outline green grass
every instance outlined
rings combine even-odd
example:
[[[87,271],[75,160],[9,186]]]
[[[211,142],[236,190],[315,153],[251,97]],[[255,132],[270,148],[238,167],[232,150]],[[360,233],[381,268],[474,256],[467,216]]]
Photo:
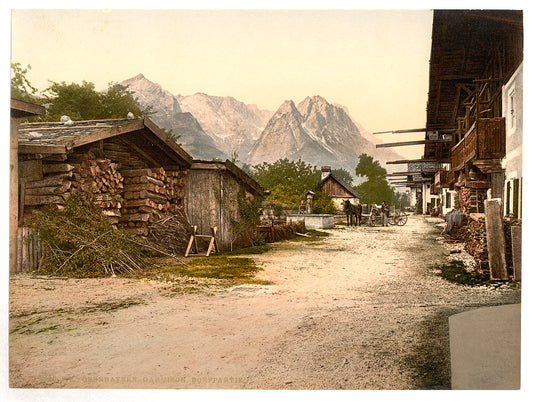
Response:
[[[208,279],[217,281],[213,284],[225,287],[243,283],[252,284],[268,284],[268,282],[255,279],[256,273],[261,270],[253,258],[245,257],[237,257],[223,254],[214,256],[193,258],[185,260],[187,265],[182,264],[178,265],[168,265],[161,267],[143,271],[137,275],[142,278],[173,282],[177,284],[184,284],[184,278],[195,279]],[[189,283],[192,290],[202,291],[202,283],[193,280],[194,283]]]
[[[230,251],[223,251],[217,255],[223,256],[227,256],[248,255],[256,255],[263,254],[271,250],[273,248],[269,243],[264,245],[260,245],[247,247],[238,248],[234,250]]]
[[[477,286],[490,285],[491,281],[489,276],[480,273],[476,271],[466,271],[463,261],[454,260],[447,263],[434,267],[439,271],[439,276],[451,282],[471,286]]]
[[[326,232],[310,229],[304,234],[307,236],[297,236],[293,239],[289,239],[288,241],[295,242],[314,242],[322,240],[329,236],[330,236],[330,234]]]

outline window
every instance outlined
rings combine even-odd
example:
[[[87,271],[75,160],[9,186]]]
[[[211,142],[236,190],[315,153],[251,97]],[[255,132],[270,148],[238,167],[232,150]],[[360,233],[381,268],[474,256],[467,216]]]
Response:
[[[515,95],[515,90],[513,89],[509,94],[509,108],[510,122],[510,126],[511,128],[515,128],[516,124]]]
[[[519,186],[520,184],[519,179],[514,179],[513,182],[513,209],[512,213],[514,217],[518,218],[519,206],[519,199],[520,191]]]
[[[511,189],[511,183],[509,180],[506,185],[506,197],[505,214],[507,217],[510,213],[510,207]]]
[[[450,192],[446,192],[445,200],[445,204],[446,208],[451,208],[451,194]]]

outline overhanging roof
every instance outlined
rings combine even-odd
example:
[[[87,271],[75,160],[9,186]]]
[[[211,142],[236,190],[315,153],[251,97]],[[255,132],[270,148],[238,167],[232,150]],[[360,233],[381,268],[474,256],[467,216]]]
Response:
[[[16,118],[21,118],[45,114],[46,110],[43,106],[15,99],[11,99],[11,117]]]
[[[129,142],[131,147],[147,157],[155,165],[164,166],[171,165],[190,166],[193,158],[177,144],[153,122],[147,118],[143,119],[125,119],[77,121],[70,125],[59,122],[50,122],[28,123],[21,124],[19,132],[19,153],[52,154],[67,153],[78,147],[110,138],[120,136]]]

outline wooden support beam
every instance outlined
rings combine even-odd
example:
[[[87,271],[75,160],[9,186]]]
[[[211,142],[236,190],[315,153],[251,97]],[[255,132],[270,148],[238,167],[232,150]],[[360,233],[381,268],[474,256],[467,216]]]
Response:
[[[505,239],[503,226],[502,207],[501,199],[488,199],[484,201],[486,222],[486,227],[487,247],[489,262],[490,276],[491,280],[507,280],[508,278],[505,251]]]
[[[155,166],[160,166],[161,163],[153,158],[148,154],[140,148],[131,142],[125,140],[119,137],[116,138],[126,146],[129,147],[145,158],[149,161]]]
[[[399,146],[422,145],[428,144],[447,143],[451,143],[451,139],[448,140],[442,139],[438,140],[417,140],[400,142],[390,143],[376,144],[376,148],[396,147]]]
[[[393,133],[391,134],[404,133],[410,133],[421,132],[425,132],[429,129],[425,128],[413,128],[415,129],[411,129],[391,130],[385,131],[375,132],[371,134],[388,134]]]
[[[391,161],[387,161],[386,164],[399,164],[408,163],[427,162],[432,162],[439,163],[443,161],[432,159],[415,159],[413,160],[401,160]]]

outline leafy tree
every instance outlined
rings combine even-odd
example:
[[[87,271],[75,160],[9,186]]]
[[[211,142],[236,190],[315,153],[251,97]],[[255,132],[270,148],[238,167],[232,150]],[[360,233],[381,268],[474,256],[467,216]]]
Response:
[[[353,178],[351,174],[347,170],[342,168],[337,168],[339,169],[332,169],[332,174],[343,181],[349,186],[353,186]]]
[[[359,158],[359,162],[356,168],[356,175],[360,176],[364,176],[368,179],[354,188],[361,194],[360,202],[364,204],[373,203],[380,204],[383,200],[388,204],[392,204],[394,200],[394,190],[389,185],[386,179],[386,169],[381,167],[379,161],[374,161],[372,157],[363,153]]]
[[[30,65],[23,69],[20,63],[11,63],[11,98],[28,102],[36,102],[34,96],[37,91],[36,87],[33,87],[27,77],[28,71],[32,69]]]
[[[313,203],[313,212],[321,214],[334,214],[338,211],[335,204],[331,197],[321,190],[315,192]]]
[[[153,113],[151,108],[141,109],[132,92],[128,90],[126,86],[111,83],[106,92],[96,92],[94,83],[83,81],[82,84],[61,82],[51,82],[50,86],[45,90],[46,101],[49,105],[47,110],[47,114],[40,118],[44,121],[58,121],[62,115],[67,115],[73,120],[111,119],[116,118],[125,118],[130,111],[135,117],[142,117],[147,116]]]
[[[315,190],[320,180],[320,172],[317,168],[301,160],[295,161],[289,160],[285,158],[272,163],[263,162],[263,164],[255,165],[250,168],[250,174],[262,187],[271,191],[267,199],[271,201],[276,201],[284,204],[285,208],[294,208],[298,205],[300,201],[305,199],[306,192],[310,190]]]

